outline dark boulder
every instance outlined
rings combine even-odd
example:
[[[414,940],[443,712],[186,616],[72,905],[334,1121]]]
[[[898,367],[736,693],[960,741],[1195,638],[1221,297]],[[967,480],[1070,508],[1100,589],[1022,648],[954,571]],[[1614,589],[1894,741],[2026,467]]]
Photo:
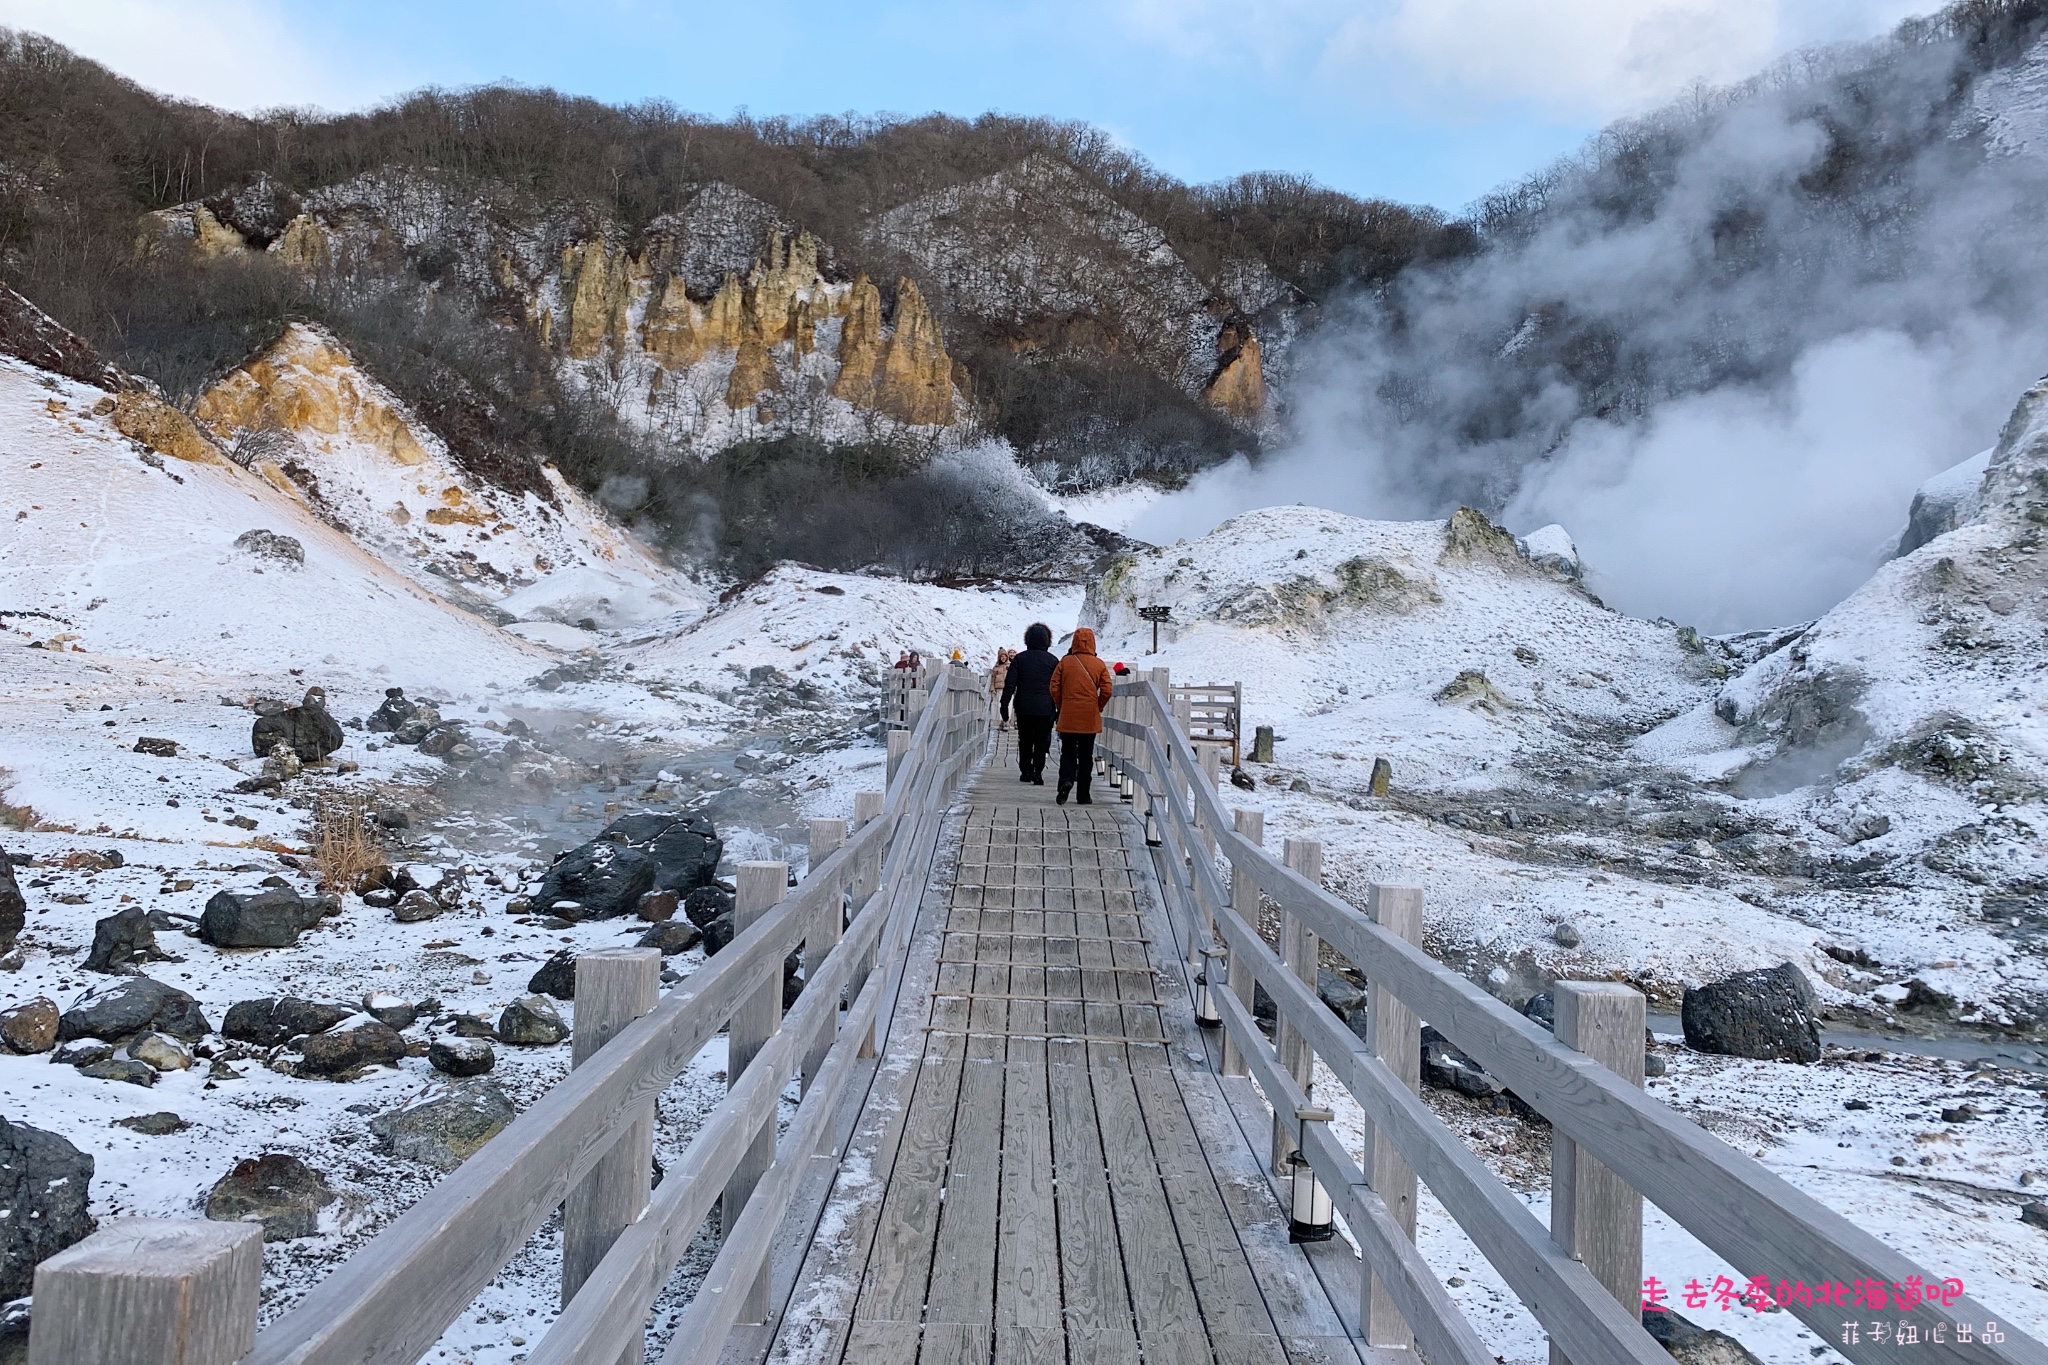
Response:
[[[148,1029],[192,1043],[212,1030],[193,995],[146,976],[128,977],[88,994],[59,1017],[59,1037],[63,1040],[95,1038],[111,1041],[124,1040]]]
[[[437,707],[432,702],[422,702],[415,705],[412,714],[392,731],[392,742],[404,745],[417,745],[443,722]]]
[[[1555,1033],[1555,996],[1553,991],[1543,991],[1531,996],[1523,1005],[1521,1011],[1526,1017],[1539,1024],[1548,1031]]]
[[[1421,1031],[1421,1070],[1423,1083],[1435,1088],[1452,1090],[1474,1098],[1489,1098],[1504,1088],[1475,1061],[1461,1051],[1434,1027],[1426,1026]]]
[[[11,951],[25,924],[26,904],[13,873],[13,860],[0,848],[0,953]]]
[[[299,1075],[341,1079],[351,1078],[363,1068],[377,1064],[394,1065],[408,1053],[405,1040],[389,1026],[366,1016],[321,1033],[301,1037],[296,1044],[299,1057],[296,1068]]]
[[[496,1029],[499,1039],[507,1044],[519,1046],[548,1046],[561,1042],[569,1036],[569,1028],[550,1002],[543,996],[531,993],[507,1005],[501,1014]]]
[[[1316,975],[1316,985],[1318,996],[1326,1006],[1341,1019],[1347,1019],[1366,1004],[1366,992],[1364,988],[1341,974],[1319,966]]]
[[[663,956],[670,956],[687,950],[697,945],[705,935],[696,926],[684,920],[669,920],[652,925],[644,935],[636,941],[638,946],[658,948]]]
[[[250,892],[219,891],[207,903],[199,921],[200,938],[211,945],[224,948],[285,947],[295,944],[300,933],[320,919],[322,906],[305,900],[289,886],[277,886]]]
[[[111,974],[124,974],[134,969],[133,964],[157,957],[155,935],[146,911],[141,906],[130,906],[98,921],[95,926],[94,943],[84,963],[85,970]]]
[[[386,690],[385,699],[368,717],[365,724],[367,730],[377,733],[391,733],[411,719],[417,709],[416,704],[406,699],[402,688],[392,687]]]
[[[144,1062],[132,1059],[111,1058],[78,1067],[79,1074],[89,1078],[123,1082],[149,1088],[155,1086],[158,1076],[157,1070]]]
[[[534,974],[527,985],[530,993],[551,996],[560,1000],[572,1000],[574,996],[576,951],[572,948],[565,948],[551,955]]]
[[[308,689],[301,704],[258,717],[252,729],[251,742],[256,757],[267,757],[280,742],[303,763],[318,763],[342,747],[344,736],[341,727],[327,711],[325,690],[315,686]]]
[[[734,917],[729,912],[712,920],[703,926],[702,943],[707,956],[714,955],[730,944],[735,936]]]
[[[1686,990],[1681,1015],[1686,1044],[1697,1051],[1748,1058],[1813,1063],[1822,1057],[1810,985],[1795,965],[1789,962],[1770,968],[1741,973],[1712,984]]]
[[[411,1027],[417,1021],[419,1010],[416,1004],[383,992],[372,992],[363,998],[363,1011],[392,1029],[401,1030]]]
[[[656,887],[683,893],[710,884],[724,849],[710,817],[700,814],[681,815],[658,812],[642,812],[619,817],[610,823],[599,836],[649,854],[656,861]]]
[[[1665,1350],[1678,1365],[1762,1365],[1761,1361],[1733,1338],[1716,1330],[1701,1328],[1674,1311],[1643,1310],[1641,1317],[1644,1328]]]
[[[93,1158],[54,1133],[0,1119],[0,1298],[13,1299],[30,1294],[35,1265],[92,1233],[96,1225],[88,1213],[89,1187],[95,1170]]]
[[[572,921],[612,918],[635,912],[640,897],[654,886],[658,869],[657,860],[645,851],[601,837],[572,850],[549,869],[531,899],[535,911]]]
[[[301,1035],[321,1034],[356,1013],[348,1006],[293,997],[244,1000],[231,1005],[222,1023],[221,1033],[226,1038],[268,1048],[277,1046]]]
[[[263,528],[256,528],[243,533],[234,542],[235,548],[255,557],[268,559],[287,567],[302,568],[305,561],[304,544],[296,538]]]
[[[22,1004],[0,1012],[0,1041],[13,1053],[28,1055],[49,1051],[56,1042],[60,1013],[54,1002],[45,997],[38,996]]]
[[[437,757],[447,757],[456,749],[469,741],[465,726],[459,721],[445,721],[424,734],[418,744],[419,751],[424,754]]]
[[[260,1223],[265,1243],[316,1235],[320,1210],[338,1198],[323,1174],[296,1157],[281,1153],[268,1153],[239,1162],[213,1186],[206,1199],[205,1216],[214,1221]]]
[[[443,1171],[453,1170],[511,1122],[517,1113],[507,1095],[491,1082],[477,1077],[456,1082],[442,1092],[371,1119],[370,1128],[384,1150],[403,1159],[418,1161]]]
[[[690,890],[682,900],[682,910],[689,921],[704,930],[717,918],[731,916],[735,903],[733,894],[720,886],[709,885]]]
[[[492,1070],[495,1064],[495,1053],[489,1041],[482,1038],[446,1037],[433,1040],[427,1054],[430,1065],[436,1070],[455,1077],[464,1078],[483,1074]]]

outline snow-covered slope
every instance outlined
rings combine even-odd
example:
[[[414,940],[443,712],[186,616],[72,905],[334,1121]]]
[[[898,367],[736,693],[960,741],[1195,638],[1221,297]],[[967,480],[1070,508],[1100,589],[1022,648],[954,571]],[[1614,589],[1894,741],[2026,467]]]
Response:
[[[695,583],[662,564],[547,467],[542,489],[507,490],[462,469],[443,442],[392,393],[364,371],[334,336],[307,324],[293,323],[275,344],[212,384],[195,404],[195,415],[250,468],[413,580],[467,607],[493,608],[511,618],[567,623],[588,620],[603,628],[633,626],[708,602]]]
[[[948,658],[957,649],[976,668],[990,667],[998,648],[1021,648],[1025,627],[1040,620],[1066,631],[1079,605],[1080,590],[997,586],[976,590],[822,572],[795,565],[781,565],[680,631],[628,651],[640,673],[699,690],[721,693],[750,682],[805,688],[814,696],[868,704],[876,696],[881,672],[910,650],[929,660]]]
[[[374,675],[431,676],[455,685],[509,684],[545,667],[548,656],[431,594],[316,516],[304,500],[262,476],[230,465],[166,461],[123,435],[93,409],[107,401],[105,392],[0,359],[0,608],[15,631],[74,649],[185,660],[210,656],[239,669],[280,671],[317,664],[332,685],[349,680],[368,687]],[[237,546],[253,530],[295,540],[302,560]]]

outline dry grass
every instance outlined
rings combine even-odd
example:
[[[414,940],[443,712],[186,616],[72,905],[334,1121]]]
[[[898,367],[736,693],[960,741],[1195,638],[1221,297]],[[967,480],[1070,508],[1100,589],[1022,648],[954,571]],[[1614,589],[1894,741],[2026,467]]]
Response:
[[[365,874],[388,863],[371,802],[366,796],[350,793],[335,793],[322,796],[314,812],[312,854],[324,886],[341,894],[354,890]]]
[[[8,803],[4,796],[10,784],[11,774],[7,769],[0,769],[0,828],[24,831],[36,828],[39,822],[36,812],[29,806]]]

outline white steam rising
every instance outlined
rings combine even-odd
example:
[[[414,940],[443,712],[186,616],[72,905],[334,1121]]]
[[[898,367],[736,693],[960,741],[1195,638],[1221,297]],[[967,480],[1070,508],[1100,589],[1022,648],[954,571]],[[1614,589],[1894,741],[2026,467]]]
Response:
[[[1598,592],[1619,607],[1723,631],[1781,624],[1815,616],[1854,589],[1895,546],[1915,486],[1991,444],[2015,397],[2048,367],[2048,232],[2040,228],[2048,148],[2013,148],[1992,107],[1970,105],[1953,76],[1981,74],[1956,44],[1885,44],[1782,70],[1720,100],[1608,133],[1585,160],[1539,185],[1540,208],[1507,218],[1488,253],[1454,268],[1411,276],[1323,332],[1293,378],[1292,444],[1257,464],[1216,469],[1143,513],[1129,530],[1150,541],[1195,534],[1246,508],[1299,501],[1372,517],[1442,516],[1461,503],[1483,507],[1520,533],[1555,520],[1573,532]],[[2039,44],[2012,66],[2048,68],[2048,49]],[[2010,70],[1982,84],[2011,86]]]

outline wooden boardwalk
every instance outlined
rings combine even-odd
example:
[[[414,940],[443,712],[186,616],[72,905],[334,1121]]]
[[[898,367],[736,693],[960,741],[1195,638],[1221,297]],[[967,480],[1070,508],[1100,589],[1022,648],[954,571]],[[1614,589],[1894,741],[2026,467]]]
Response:
[[[1051,788],[1019,784],[1007,736],[968,794],[955,864],[936,877],[921,916],[895,1032],[769,1358],[869,1365],[1131,1362],[1263,1362],[1359,1360],[1306,1257],[1292,1246],[1265,1177],[1218,1084],[1180,979],[1141,833],[1127,808],[1098,779],[1095,806],[1055,805]]]

